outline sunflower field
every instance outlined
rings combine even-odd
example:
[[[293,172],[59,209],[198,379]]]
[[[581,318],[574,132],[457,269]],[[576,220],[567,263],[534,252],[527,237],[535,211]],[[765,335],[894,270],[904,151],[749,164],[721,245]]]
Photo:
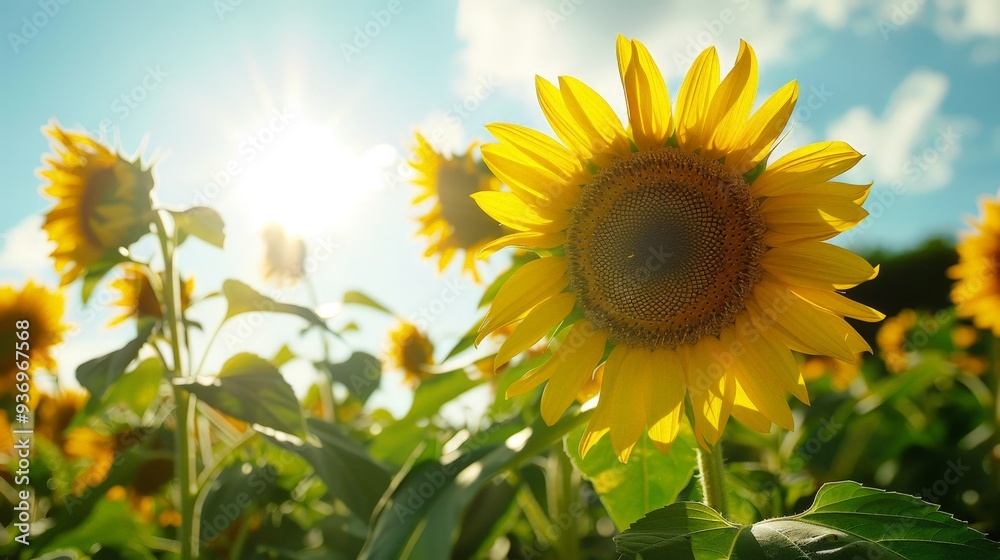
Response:
[[[1000,9],[990,0],[842,3],[723,0],[700,4],[545,0],[264,4],[219,0],[183,5],[17,0],[0,6],[6,39],[0,282],[0,556],[13,559],[395,559],[1000,560],[1000,112]]]

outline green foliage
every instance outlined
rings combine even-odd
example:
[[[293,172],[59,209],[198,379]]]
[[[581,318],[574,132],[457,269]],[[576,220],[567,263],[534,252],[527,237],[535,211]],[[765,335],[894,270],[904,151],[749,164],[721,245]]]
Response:
[[[747,527],[731,523],[713,510],[699,503],[677,503],[652,512],[632,526],[616,539],[619,553],[628,558],[667,558],[700,560],[739,559],[812,559],[849,560],[873,557],[900,560],[928,560],[940,558],[995,559],[1000,555],[1000,546],[933,505],[910,496],[868,488],[853,482],[840,482],[824,485],[816,496],[813,506],[800,515],[763,521]]]
[[[237,280],[230,279],[223,282],[222,292],[228,302],[228,309],[224,321],[241,314],[257,312],[280,313],[295,315],[301,317],[313,325],[329,331],[329,327],[314,311],[308,308],[288,303],[279,302],[258,292],[246,284]]]
[[[343,384],[351,394],[358,398],[361,403],[366,402],[373,392],[378,388],[381,377],[381,361],[374,356],[361,352],[354,352],[346,361],[339,363],[322,362],[317,365],[329,374],[331,380]]]
[[[125,372],[127,368],[138,356],[140,350],[145,344],[151,335],[156,325],[155,321],[146,320],[139,327],[137,336],[123,347],[106,355],[90,360],[80,365],[76,372],[77,380],[97,399],[102,398],[108,390]]]
[[[222,249],[225,241],[224,222],[216,211],[207,207],[193,207],[183,211],[172,211],[171,213],[174,219],[178,246],[190,236],[196,237],[212,245]]]

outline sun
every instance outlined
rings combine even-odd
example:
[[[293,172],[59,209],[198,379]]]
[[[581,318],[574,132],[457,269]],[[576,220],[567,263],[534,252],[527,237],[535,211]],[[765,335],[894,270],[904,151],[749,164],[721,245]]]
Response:
[[[239,197],[245,207],[248,217],[256,227],[275,221],[292,234],[307,237],[331,230],[343,230],[349,226],[353,215],[365,198],[383,185],[387,163],[395,158],[395,149],[387,145],[379,145],[365,151],[353,150],[344,144],[331,127],[313,122],[304,122],[300,117],[274,133],[269,143],[258,142],[259,150],[238,179]]]

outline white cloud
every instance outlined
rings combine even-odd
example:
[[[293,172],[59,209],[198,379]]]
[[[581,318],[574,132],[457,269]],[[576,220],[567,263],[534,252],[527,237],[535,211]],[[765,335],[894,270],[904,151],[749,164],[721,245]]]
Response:
[[[17,225],[0,236],[0,270],[11,271],[23,276],[36,276],[51,269],[53,263],[49,256],[54,246],[42,229],[43,219],[41,215],[32,215],[22,221]]]
[[[856,10],[860,7],[861,1],[857,0],[826,1],[824,0],[791,0],[789,7],[795,10],[814,13],[819,21],[825,24],[829,27],[839,29],[844,27],[849,21]]]
[[[953,173],[952,166],[960,151],[962,134],[966,127],[959,119],[939,116],[939,110],[949,88],[949,79],[943,74],[924,69],[918,69],[908,75],[892,93],[887,107],[881,117],[877,117],[870,108],[858,106],[851,108],[844,116],[829,127],[827,137],[840,139],[848,142],[867,156],[859,166],[858,171],[883,183],[900,183],[904,189],[914,192],[925,192],[942,187],[950,181]]]
[[[945,38],[957,40],[967,40],[979,37],[1000,37],[1000,3],[995,0],[937,0],[937,13],[934,23],[935,30]]]

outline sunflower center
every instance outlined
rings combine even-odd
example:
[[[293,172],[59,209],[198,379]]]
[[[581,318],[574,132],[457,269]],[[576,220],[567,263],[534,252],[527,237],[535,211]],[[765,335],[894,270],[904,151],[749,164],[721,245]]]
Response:
[[[485,240],[496,238],[503,234],[499,224],[480,209],[470,195],[480,190],[480,176],[473,170],[466,169],[464,160],[457,159],[442,163],[438,175],[438,196],[440,203],[442,218],[452,227],[452,240],[457,247],[469,248]]]
[[[566,249],[573,287],[588,318],[607,331],[613,343],[652,348],[696,343],[702,336],[719,334],[745,307],[745,303],[762,274],[761,260],[766,249],[763,240],[765,225],[758,206],[742,177],[725,169],[720,163],[672,148],[634,153],[602,169],[584,189],[567,233]]]

